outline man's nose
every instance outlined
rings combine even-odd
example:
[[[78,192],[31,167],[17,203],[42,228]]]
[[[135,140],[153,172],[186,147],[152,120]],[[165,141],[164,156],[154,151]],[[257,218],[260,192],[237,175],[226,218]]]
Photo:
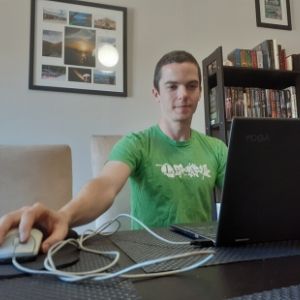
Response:
[[[187,95],[187,88],[184,86],[180,86],[178,90],[178,94],[179,98],[180,98],[184,99]]]

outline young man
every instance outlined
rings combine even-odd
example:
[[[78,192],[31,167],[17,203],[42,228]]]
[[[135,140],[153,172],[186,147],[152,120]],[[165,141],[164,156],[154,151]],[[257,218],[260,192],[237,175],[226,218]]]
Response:
[[[131,209],[133,215],[149,226],[167,226],[173,223],[181,223],[205,221],[210,220],[212,214],[211,195],[215,186],[221,187],[223,182],[227,153],[227,149],[224,143],[219,140],[201,134],[191,129],[191,121],[198,104],[201,93],[201,75],[199,66],[195,58],[190,54],[184,51],[173,51],[163,56],[157,64],[154,75],[153,96],[160,106],[161,114],[159,123],[141,132],[130,134],[122,139],[113,149],[107,162],[99,176],[86,184],[75,198],[58,211],[53,211],[40,204],[36,204],[7,214],[0,219],[0,244],[10,228],[19,226],[21,240],[25,242],[32,227],[37,226],[44,228],[49,235],[42,245],[42,249],[45,253],[51,245],[65,237],[69,227],[73,227],[92,221],[108,209],[112,204],[115,197],[129,177],[132,190]]]

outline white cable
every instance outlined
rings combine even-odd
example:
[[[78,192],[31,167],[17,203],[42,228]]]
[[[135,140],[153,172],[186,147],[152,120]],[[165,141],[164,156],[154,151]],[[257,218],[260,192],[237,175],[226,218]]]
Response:
[[[212,251],[203,252],[200,251],[196,252],[189,252],[181,254],[159,258],[138,263],[113,273],[105,273],[92,275],[80,276],[76,276],[60,277],[61,280],[69,282],[73,282],[85,280],[90,279],[97,281],[105,280],[117,277],[119,276],[125,278],[141,278],[163,276],[167,276],[180,273],[189,271],[201,266],[213,257]],[[161,263],[167,261],[197,255],[210,253],[210,255],[191,265],[177,270],[168,271],[164,272],[159,272],[143,274],[134,274],[122,275],[136,269],[145,267],[154,264]]]
[[[49,249],[48,254],[44,262],[44,266],[46,270],[55,272],[59,272],[59,274],[66,275],[70,274],[73,275],[85,275],[99,273],[103,272],[108,269],[111,268],[116,265],[119,260],[121,254],[117,251],[100,251],[83,246],[81,243],[76,240],[77,244],[73,244],[73,240],[67,240],[55,245]],[[68,244],[70,243],[78,247],[79,249],[90,253],[97,254],[103,256],[114,257],[114,258],[111,263],[101,268],[89,271],[81,272],[65,272],[57,269],[53,260],[53,256],[61,249],[66,245]]]
[[[162,237],[157,234],[136,218],[127,214],[121,214],[112,220],[103,224],[95,231],[88,230],[89,234],[85,235],[81,235],[78,239],[69,239],[57,243],[49,248],[44,264],[46,271],[42,270],[33,270],[20,265],[15,256],[13,257],[12,261],[14,266],[21,271],[26,273],[35,274],[58,276],[61,280],[69,282],[75,282],[89,279],[98,281],[117,277],[130,278],[141,278],[161,276],[167,276],[189,271],[203,265],[213,257],[213,251],[209,250],[202,250],[158,258],[138,263],[113,273],[104,272],[116,265],[120,257],[120,253],[117,251],[100,251],[84,246],[84,242],[90,238],[98,234],[105,236],[115,233],[120,227],[120,223],[119,218],[124,217],[130,218],[136,222],[145,229],[145,230],[156,238],[166,243],[177,245],[190,245],[190,242],[181,242],[171,241]],[[110,263],[103,267],[94,270],[82,272],[68,272],[57,269],[53,260],[53,256],[64,247],[68,244],[70,244],[81,250],[87,252],[108,257],[112,259]],[[176,259],[197,255],[202,255],[205,254],[211,254],[189,266],[176,270],[143,274],[125,274],[131,271],[151,265]],[[102,232],[114,223],[117,223],[117,228],[112,232]]]
[[[129,218],[133,220],[146,230],[149,233],[158,239],[166,243],[178,245],[190,245],[190,242],[188,241],[179,242],[177,241],[172,241],[164,238],[160,236],[153,231],[143,223],[139,220],[133,216],[126,214],[119,214],[116,218],[111,221],[110,224],[111,224],[117,220],[117,219],[121,217],[125,217]]]

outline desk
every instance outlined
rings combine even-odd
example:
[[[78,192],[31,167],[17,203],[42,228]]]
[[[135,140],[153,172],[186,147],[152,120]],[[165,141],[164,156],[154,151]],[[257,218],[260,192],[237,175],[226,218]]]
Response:
[[[133,285],[137,295],[146,300],[160,299],[167,300],[179,300],[186,299],[191,300],[195,299],[216,300],[223,299],[251,294],[268,290],[300,284],[300,256],[293,256],[244,262],[223,264],[203,267],[193,271],[172,276],[156,278],[133,280]],[[73,299],[75,293],[77,300],[87,300],[85,291],[79,292],[87,283],[74,284],[64,283],[52,278],[39,279],[38,277],[33,276],[31,277],[26,277],[26,284],[22,283],[22,278],[9,280],[13,288],[6,288],[6,283],[0,281],[0,299],[11,299],[17,300],[22,299],[42,299],[36,295],[43,295],[43,299]],[[88,299],[108,299],[103,297],[103,290],[99,283],[92,284],[98,288],[93,293],[93,297]],[[132,260],[120,249],[121,253],[120,267],[128,266],[128,264],[132,264]],[[105,249],[116,249],[116,245],[112,242],[110,238],[106,238],[100,242]],[[35,284],[33,293],[33,288],[30,282]],[[55,293],[54,289],[58,289],[61,291]],[[96,267],[93,264],[89,267]],[[135,296],[131,299],[137,299]],[[12,291],[15,287],[16,291]],[[42,288],[47,289],[47,292]],[[19,282],[18,284],[13,281]]]
[[[278,258],[259,261],[245,262],[203,267],[191,272],[175,276],[135,281],[135,286],[142,299],[148,300],[157,299],[171,300],[194,299],[217,300],[240,296],[287,286],[300,284],[300,256],[293,256],[295,257]]]
[[[294,285],[300,284],[300,254],[294,256],[290,256],[232,263],[222,264],[202,267],[190,272],[172,276],[139,280],[134,280],[134,285],[142,299],[164,299],[168,300],[185,299],[211,299],[215,300],[235,297]],[[126,259],[131,260],[127,256]]]

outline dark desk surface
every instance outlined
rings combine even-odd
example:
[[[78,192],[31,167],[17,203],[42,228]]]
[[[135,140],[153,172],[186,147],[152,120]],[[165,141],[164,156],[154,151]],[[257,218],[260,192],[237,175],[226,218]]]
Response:
[[[268,290],[300,284],[300,256],[292,256],[288,257],[233,263],[203,267],[193,271],[172,276],[165,277],[134,280],[134,285],[142,299],[162,299],[166,300],[199,299],[213,300],[224,299],[251,294]],[[126,261],[131,259],[125,257]]]
[[[172,300],[179,299],[223,299],[250,294],[267,290],[299,284],[300,282],[300,256],[271,259],[261,261],[257,261],[236,263],[205,267],[196,270],[191,272],[179,275],[167,277],[135,281],[135,286],[142,299],[168,299]]]
[[[300,284],[300,255],[298,256],[293,256],[244,262],[231,263],[202,267],[196,270],[176,275],[165,277],[133,280],[137,293],[141,298],[146,300],[161,299],[167,300],[186,299],[190,300],[197,299],[215,300],[224,299],[251,294],[268,290]],[[133,262],[125,253],[121,251],[120,267],[127,266]],[[101,241],[102,247],[104,243],[107,250],[111,248],[116,249],[116,245],[106,238]],[[54,282],[59,289],[63,290],[70,286],[55,280]],[[86,299],[85,295],[80,298],[75,285],[72,284],[78,297],[75,299]],[[47,299],[57,299],[49,295]],[[15,299],[24,299],[20,293],[20,297]],[[1,289],[0,300],[3,292]],[[28,287],[30,296],[30,285]],[[34,275],[31,280],[35,280]],[[21,288],[16,286],[16,290]],[[38,299],[34,297],[30,299]],[[89,267],[95,267],[94,265]],[[39,289],[42,289],[42,285]],[[99,287],[102,293],[101,287]]]

